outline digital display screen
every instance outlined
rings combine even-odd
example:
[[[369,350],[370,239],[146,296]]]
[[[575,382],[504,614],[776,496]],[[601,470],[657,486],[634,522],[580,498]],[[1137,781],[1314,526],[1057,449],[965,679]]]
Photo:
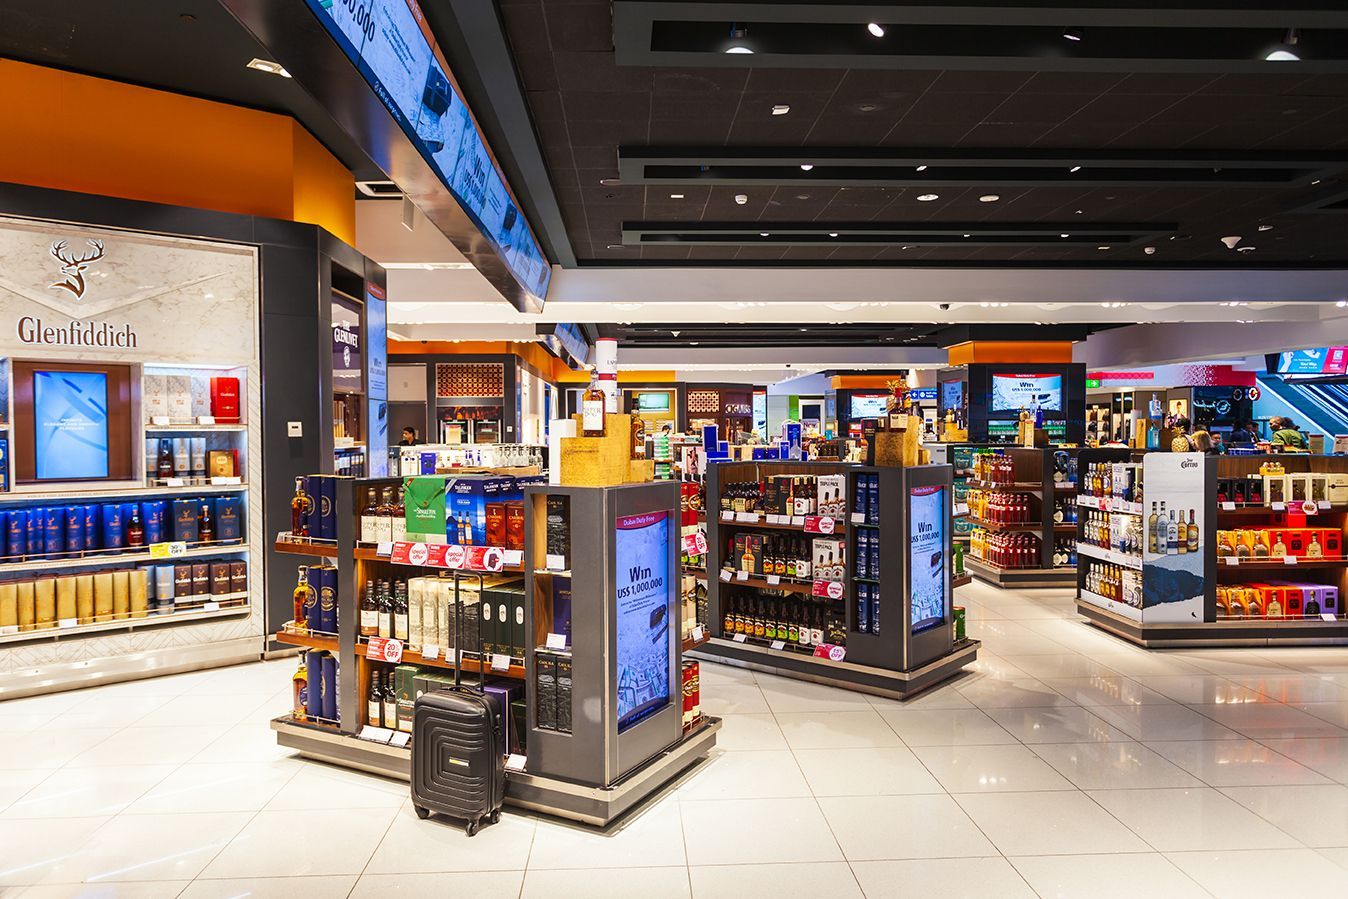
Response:
[[[943,381],[940,386],[940,409],[945,410],[957,410],[963,407],[964,381]]]
[[[637,407],[639,411],[646,412],[663,411],[667,413],[670,409],[670,394],[666,392],[643,393],[637,394]]]
[[[37,480],[101,479],[109,477],[109,443],[108,376],[101,372],[49,371],[38,370],[33,373],[33,408],[35,447],[35,475]]]
[[[1276,372],[1282,374],[1305,374],[1344,375],[1348,369],[1348,347],[1336,346],[1297,350],[1278,354]]]
[[[362,353],[361,328],[362,309],[360,304],[334,294],[331,306],[333,382],[335,390],[350,393],[364,393],[364,365]]]
[[[368,441],[369,477],[386,477],[388,467],[387,336],[387,304],[385,292],[371,283],[367,288],[365,299],[366,327],[369,339],[368,360]]]
[[[850,419],[854,420],[880,418],[886,415],[889,397],[888,393],[879,395],[853,395],[850,399]]]
[[[1062,374],[992,374],[991,412],[999,412],[1041,409],[1046,412],[1061,412],[1063,408],[1062,397]]]
[[[670,700],[671,631],[674,596],[669,567],[671,531],[668,511],[618,517],[616,525],[615,565],[616,571],[618,731],[623,731],[667,705]]]
[[[447,75],[447,68],[416,0],[305,0],[397,121],[404,132],[482,232],[522,286],[541,300],[545,297],[552,271],[512,195],[463,99]]]
[[[943,485],[910,488],[910,593],[911,597],[910,630],[915,633],[940,624],[947,619],[946,601],[949,576],[946,557],[946,524],[948,517],[946,506],[946,489]]]

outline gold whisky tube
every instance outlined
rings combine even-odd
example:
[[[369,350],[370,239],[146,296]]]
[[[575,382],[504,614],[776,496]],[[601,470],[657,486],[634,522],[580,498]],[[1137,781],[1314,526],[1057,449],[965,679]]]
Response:
[[[56,627],[55,579],[49,577],[40,579],[34,582],[34,592],[36,613],[35,624],[38,629],[50,629]]]
[[[75,578],[70,576],[55,578],[55,615],[58,622],[64,620],[77,619]],[[89,622],[80,618],[79,623],[84,624]]]
[[[113,605],[113,579],[112,572],[98,572],[94,574],[94,620],[99,622],[112,621]]]
[[[124,619],[130,616],[130,571],[126,569],[119,569],[112,572],[112,593],[113,601],[112,618],[117,619]]]
[[[21,581],[16,584],[17,610],[18,624],[20,632],[35,630],[36,624],[35,586],[33,581]]]
[[[0,634],[12,633],[18,631],[18,599],[17,584],[13,582],[0,583]]]
[[[76,575],[76,614],[81,622],[92,622],[94,617],[94,576],[90,574]]]
[[[137,568],[129,572],[129,617],[136,618],[143,618],[147,616],[148,600],[148,584],[149,570],[145,568]]]

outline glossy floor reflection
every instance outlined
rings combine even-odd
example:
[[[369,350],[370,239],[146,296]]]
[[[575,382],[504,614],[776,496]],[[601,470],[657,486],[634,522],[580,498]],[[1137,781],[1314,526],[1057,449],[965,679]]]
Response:
[[[1143,652],[1092,629],[1077,619],[1068,590],[1002,591],[976,583],[958,590],[972,635],[984,641],[983,657],[966,677],[904,704],[704,663],[702,704],[725,721],[717,754],[623,826],[605,834],[513,811],[470,841],[453,825],[416,820],[404,785],[296,758],[278,748],[265,722],[288,707],[292,661],[279,661],[0,704],[0,896],[307,897],[463,894],[479,899],[530,897],[900,897],[1253,896],[1348,893],[1348,649]]]

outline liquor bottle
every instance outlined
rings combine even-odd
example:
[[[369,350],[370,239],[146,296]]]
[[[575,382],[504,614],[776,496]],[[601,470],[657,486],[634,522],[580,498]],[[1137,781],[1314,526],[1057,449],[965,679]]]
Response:
[[[723,635],[730,636],[737,632],[735,626],[735,614],[731,602],[727,602],[727,606],[725,612],[723,622]]]
[[[1182,544],[1179,540],[1178,526],[1175,517],[1175,510],[1171,508],[1169,520],[1167,526],[1167,553],[1172,555],[1187,552],[1187,539]]]
[[[215,531],[213,514],[211,510],[211,503],[204,501],[201,505],[198,520],[198,537],[200,542],[204,543],[213,542],[215,538]]]
[[[1156,526],[1156,552],[1159,556],[1168,554],[1168,529],[1165,505],[1165,501],[1161,501],[1160,506],[1160,514]]]
[[[387,581],[378,581],[377,586],[378,616],[378,636],[391,639],[393,635],[393,608]]]
[[[174,477],[174,464],[171,441],[160,438],[156,464],[156,474],[159,479],[166,479]]]
[[[1323,557],[1323,548],[1318,539],[1318,533],[1312,530],[1309,543],[1306,548],[1306,556],[1309,558],[1319,558]]]
[[[312,596],[313,588],[308,582],[308,566],[298,566],[298,574],[297,583],[293,593],[293,631],[303,634],[308,632],[307,609],[314,607]]]
[[[1158,550],[1157,531],[1158,518],[1156,502],[1153,502],[1151,514],[1148,519],[1148,551],[1153,554],[1157,554]]]
[[[391,524],[391,542],[403,542],[406,538],[405,488],[400,484],[395,490],[395,500],[392,511]]]
[[[1270,555],[1266,531],[1256,531],[1254,535],[1255,542],[1253,549],[1253,557],[1257,559],[1268,559]]]
[[[376,508],[375,523],[376,543],[392,542],[392,527],[393,501],[391,488],[385,488],[380,495],[380,500]]]
[[[631,426],[630,430],[631,436],[631,459],[645,459],[645,422],[640,416],[633,414],[630,420]]]
[[[1272,549],[1270,555],[1275,558],[1281,558],[1287,556],[1287,548],[1283,541],[1281,532],[1276,532]]]
[[[586,437],[603,437],[606,433],[605,410],[605,393],[598,387],[597,375],[592,375],[591,384],[582,396],[582,435]]]
[[[292,536],[301,537],[306,537],[310,536],[305,519],[313,507],[313,500],[305,493],[303,477],[295,477],[295,492],[291,502]]]
[[[1305,602],[1304,612],[1304,616],[1308,618],[1318,617],[1321,613],[1321,608],[1319,603],[1313,596]]]
[[[144,545],[145,540],[143,523],[141,519],[139,503],[132,505],[130,518],[126,527],[126,545],[130,547],[138,547]]]
[[[378,543],[378,506],[376,490],[371,487],[366,493],[365,503],[361,511],[360,524],[360,541],[366,543]]]
[[[1277,599],[1276,594],[1272,594],[1267,604],[1266,615],[1267,618],[1283,618],[1283,608],[1279,600]]]
[[[383,705],[383,727],[397,730],[398,724],[397,699],[397,692],[394,687],[394,674],[392,670],[387,670],[385,675],[382,693]]]
[[[292,678],[292,719],[302,722],[307,720],[308,692],[308,679],[305,653],[301,653],[297,670]]]
[[[360,635],[366,637],[379,636],[379,612],[375,588],[373,580],[367,580],[364,594],[361,599],[360,612]]]
[[[367,696],[367,723],[373,727],[383,727],[383,692],[377,667],[371,669],[369,690]]]
[[[393,614],[393,638],[406,642],[409,638],[409,625],[408,602],[406,587],[406,582],[401,580],[394,583]]]
[[[1199,546],[1199,532],[1196,524],[1195,511],[1192,507],[1189,511],[1189,519],[1187,527],[1187,544],[1189,553],[1197,553]]]

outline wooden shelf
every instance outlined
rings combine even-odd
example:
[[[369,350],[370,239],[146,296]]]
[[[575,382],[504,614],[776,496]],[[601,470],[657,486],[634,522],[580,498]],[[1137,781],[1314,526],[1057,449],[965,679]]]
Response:
[[[834,531],[830,534],[814,531],[806,531],[803,526],[771,524],[764,521],[754,522],[747,522],[718,519],[717,523],[719,527],[730,528],[747,528],[784,531],[811,536],[830,536],[842,533],[848,525],[844,518],[835,518]]]
[[[970,521],[977,527],[997,531],[1027,531],[1038,532],[1043,530],[1043,524],[1039,522],[1005,523],[984,521],[970,516]]]
[[[967,574],[954,576],[951,583],[953,589],[970,584],[973,580],[972,575],[965,573]]]
[[[681,574],[687,576],[699,577],[703,578],[707,577],[707,573],[706,568],[689,566],[681,566]]]
[[[334,653],[339,653],[337,635],[313,633],[300,633],[283,628],[275,633],[274,638],[278,642],[290,645],[302,646],[317,650],[324,650]]]
[[[1004,492],[1042,492],[1043,486],[1041,482],[1014,482],[1010,484],[994,484],[975,480],[971,478],[966,481],[966,486],[970,489],[986,490]]]
[[[1319,558],[1309,559],[1299,556],[1296,561],[1289,564],[1280,557],[1272,559],[1238,559],[1238,564],[1231,564],[1228,560],[1235,557],[1218,557],[1217,566],[1219,571],[1238,571],[1242,570],[1269,571],[1277,570],[1290,572],[1302,568],[1320,569],[1325,568],[1340,568],[1348,566],[1348,559],[1340,558]]]
[[[703,628],[703,637],[699,640],[694,640],[690,638],[685,638],[682,642],[682,652],[687,653],[697,648],[710,642],[711,637],[705,625]]]
[[[765,577],[751,576],[745,579],[740,579],[732,575],[731,580],[722,582],[730,586],[741,586],[761,589],[778,590],[786,592],[796,593],[808,596],[813,595],[813,580],[803,581],[782,576],[781,581],[776,584],[769,583]]]
[[[153,557],[148,549],[136,552],[99,550],[89,551],[81,556],[54,559],[43,557],[13,561],[0,558],[0,573],[39,572],[84,568],[110,567],[141,563],[172,564],[177,560],[246,553],[250,549],[246,543],[202,544],[189,546],[183,554],[170,557]]]
[[[338,548],[336,542],[318,542],[303,538],[294,538],[287,534],[279,535],[274,544],[276,552],[326,558],[338,558]]]
[[[441,657],[433,660],[426,660],[418,653],[405,646],[402,657],[402,664],[421,665],[451,670],[456,667],[454,663]],[[489,662],[486,666],[486,674],[522,680],[527,679],[524,665],[516,664],[512,661],[510,667],[504,671],[491,669]],[[481,660],[464,657],[461,671],[473,673],[481,673],[484,667]],[[355,652],[357,656],[365,657],[367,652],[367,643],[357,642]]]
[[[1262,517],[1272,515],[1281,515],[1296,511],[1295,509],[1287,508],[1276,510],[1267,505],[1253,505],[1249,504],[1237,505],[1235,509],[1228,510],[1222,509],[1220,502],[1217,507],[1218,516],[1251,517]],[[1326,508],[1320,508],[1317,514],[1334,514],[1348,512],[1348,506],[1339,505]]]

